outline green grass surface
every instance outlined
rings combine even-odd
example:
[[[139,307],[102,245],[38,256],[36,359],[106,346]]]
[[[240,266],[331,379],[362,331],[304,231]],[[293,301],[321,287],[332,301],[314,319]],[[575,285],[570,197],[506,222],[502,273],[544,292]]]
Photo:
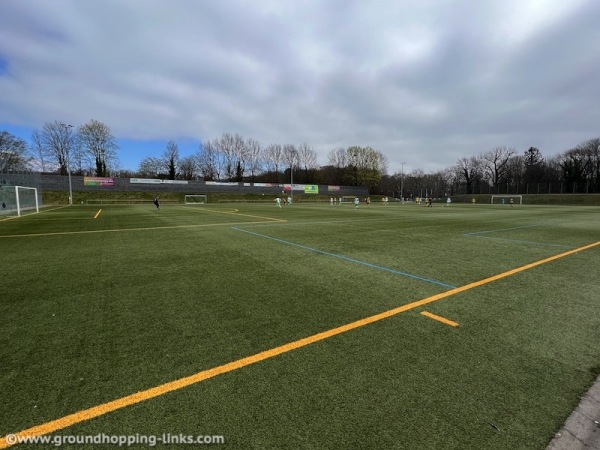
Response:
[[[95,220],[99,207],[63,207],[0,222],[1,281],[0,326],[0,437],[248,356],[543,259],[600,240],[600,207],[570,207],[463,205],[428,208],[412,205],[331,206],[300,204],[279,209],[270,204],[190,206],[104,206]],[[592,383],[600,365],[600,245],[403,313],[56,432],[62,435],[200,434],[225,436],[228,448],[514,448],[543,449]],[[425,310],[461,324],[455,328],[420,315]]]

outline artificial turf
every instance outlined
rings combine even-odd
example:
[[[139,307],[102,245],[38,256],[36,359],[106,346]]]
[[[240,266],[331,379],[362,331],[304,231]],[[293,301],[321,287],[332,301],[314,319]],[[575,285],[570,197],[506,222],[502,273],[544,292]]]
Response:
[[[599,207],[571,207],[456,205],[429,208],[413,205],[338,206],[301,204],[280,208],[270,204],[205,206],[101,206],[63,207],[0,222],[1,279],[0,376],[0,437],[267,350],[577,248],[600,241]],[[223,435],[230,448],[544,448],[597,375],[600,362],[600,290],[598,286],[600,250],[597,246],[233,371],[53,432],[64,435],[159,435],[163,433],[191,435]],[[421,315],[425,310],[460,323],[454,328]]]

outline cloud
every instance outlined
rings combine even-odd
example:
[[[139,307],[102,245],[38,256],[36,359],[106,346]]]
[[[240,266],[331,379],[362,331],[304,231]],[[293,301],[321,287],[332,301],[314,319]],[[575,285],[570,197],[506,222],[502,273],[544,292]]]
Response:
[[[599,72],[600,4],[594,0],[572,2],[497,0],[367,2],[334,0],[321,2],[239,1],[216,2],[140,0],[102,2],[5,0],[0,22],[0,124],[39,128],[47,121],[59,120],[80,125],[93,118],[108,124],[119,139],[145,141],[211,139],[225,132],[239,133],[263,143],[307,143],[319,152],[319,163],[326,164],[328,151],[337,146],[368,145],[388,156],[392,173],[405,161],[405,169],[439,170],[453,164],[459,159],[504,144],[521,152],[533,144],[549,157],[596,135],[600,114],[594,100],[600,97],[597,76]]]

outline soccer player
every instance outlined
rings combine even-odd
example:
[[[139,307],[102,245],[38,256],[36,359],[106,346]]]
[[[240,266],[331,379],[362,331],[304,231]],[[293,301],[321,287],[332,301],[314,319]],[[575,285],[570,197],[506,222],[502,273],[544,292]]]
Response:
[[[354,202],[354,206],[355,204],[354,208],[355,210],[358,209],[359,205],[359,201],[360,202],[358,197],[355,197]]]
[[[281,208],[281,200],[278,196],[275,200],[276,206],[280,208]]]
[[[158,197],[156,196],[155,198],[154,196],[153,203],[156,207],[158,209],[160,208],[159,201]]]

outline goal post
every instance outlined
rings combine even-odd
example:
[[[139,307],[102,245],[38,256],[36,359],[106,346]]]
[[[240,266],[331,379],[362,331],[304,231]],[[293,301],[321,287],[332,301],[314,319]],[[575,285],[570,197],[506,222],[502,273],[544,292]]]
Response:
[[[200,205],[205,204],[208,202],[207,195],[205,194],[191,194],[189,195],[185,195],[184,202],[187,205]]]
[[[18,186],[2,186],[0,189],[0,214],[11,214],[15,212],[19,217],[23,211],[32,210],[39,212],[38,188]]]
[[[353,204],[357,196],[342,196],[341,199],[341,203],[348,203]]]
[[[522,205],[522,195],[491,195],[491,204],[493,205],[504,204],[508,205],[511,204],[511,198],[512,200],[512,204],[515,204]]]

